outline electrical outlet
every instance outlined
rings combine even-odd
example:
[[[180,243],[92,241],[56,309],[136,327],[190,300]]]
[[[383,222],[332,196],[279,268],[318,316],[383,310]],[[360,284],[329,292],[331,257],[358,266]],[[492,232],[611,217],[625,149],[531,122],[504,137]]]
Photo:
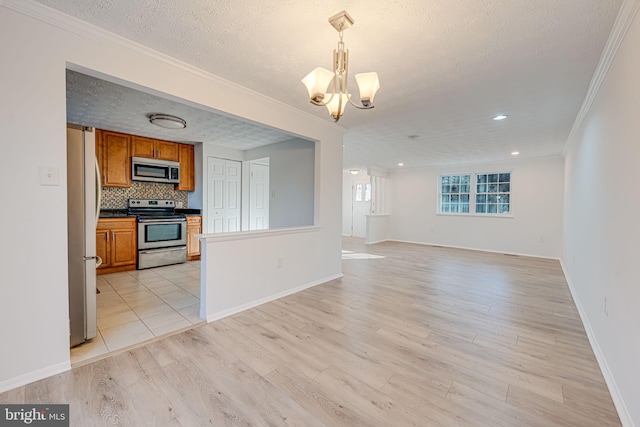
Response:
[[[281,256],[277,258],[277,267],[280,268],[284,267],[285,260],[283,256]]]
[[[607,298],[605,295],[604,300],[604,315],[608,317],[608,309],[607,302]]]

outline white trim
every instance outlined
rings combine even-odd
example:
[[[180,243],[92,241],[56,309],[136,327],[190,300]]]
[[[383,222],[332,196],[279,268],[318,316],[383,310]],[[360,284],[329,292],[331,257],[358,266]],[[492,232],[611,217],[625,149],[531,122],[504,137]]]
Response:
[[[437,192],[436,215],[470,216],[479,217],[503,217],[514,218],[512,197],[513,191],[513,176],[514,172],[512,168],[501,172],[482,172],[460,173],[447,173],[438,175],[437,182]],[[508,193],[510,199],[509,204],[511,210],[507,213],[487,213],[477,212],[477,195],[492,194],[487,192],[477,193],[478,179],[478,175],[500,175],[506,173],[510,174],[510,189]],[[469,193],[458,193],[460,194],[469,194],[469,212],[441,212],[442,196],[442,177],[466,176],[470,176]],[[489,185],[488,182],[483,184]],[[451,193],[443,193],[446,195]],[[494,194],[500,194],[499,192]]]
[[[293,227],[276,229],[244,231],[238,232],[218,233],[200,234],[196,236],[204,243],[243,240],[265,237],[269,237],[292,234],[299,234],[307,232],[317,232],[321,230],[321,227],[317,226],[307,226],[303,227]]]
[[[211,314],[206,317],[207,322],[210,323],[215,321],[238,313],[255,307],[307,289],[319,285],[323,284],[336,279],[342,278],[343,274],[342,273],[331,276],[306,284],[282,292],[247,303],[226,310]]]
[[[69,360],[21,375],[0,382],[0,393],[2,393],[34,382],[57,374],[71,370],[71,365]]]
[[[514,215],[510,213],[509,214],[477,213],[470,213],[440,212],[436,212],[436,215],[441,216],[462,216],[477,217],[500,218],[514,218]]]
[[[512,256],[516,256],[536,258],[543,259],[555,260],[559,260],[559,257],[554,257],[514,252],[509,252],[492,250],[476,248],[460,246],[442,244],[403,240],[391,239],[387,239],[387,241],[392,242],[404,243],[428,246],[458,249],[475,251],[500,254]]]
[[[634,424],[614,377],[604,356],[592,328],[588,317],[572,284],[570,277],[567,273],[564,262],[561,257],[560,262],[566,281],[586,332],[588,339],[606,383],[614,404],[619,416],[622,425],[632,427]]]
[[[382,243],[390,241],[393,241],[389,239],[384,239],[382,240],[381,240],[370,242],[365,241],[366,246],[367,245],[370,245]]]
[[[576,135],[598,94],[599,90],[622,43],[628,30],[631,25],[640,6],[640,0],[623,0],[615,22],[591,81],[585,98],[579,110],[563,149],[563,157],[566,157],[567,152],[573,144]]]

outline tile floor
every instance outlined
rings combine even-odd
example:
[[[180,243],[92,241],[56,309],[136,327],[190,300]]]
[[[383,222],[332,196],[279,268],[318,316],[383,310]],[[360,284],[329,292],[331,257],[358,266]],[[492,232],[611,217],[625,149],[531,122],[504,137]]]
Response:
[[[97,296],[97,314],[98,336],[81,345],[71,349],[71,363],[74,364],[178,330],[203,322],[199,317],[200,297],[200,261],[192,261],[187,263],[149,269],[107,274],[97,276],[97,286],[100,292]]]

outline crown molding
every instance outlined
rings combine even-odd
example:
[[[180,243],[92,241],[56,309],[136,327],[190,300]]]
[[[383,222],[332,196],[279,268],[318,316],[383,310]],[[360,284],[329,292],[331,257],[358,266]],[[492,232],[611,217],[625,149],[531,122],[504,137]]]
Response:
[[[576,134],[582,125],[598,94],[601,86],[630,27],[640,7],[640,0],[623,0],[622,4],[605,47],[590,83],[587,93],[574,122],[562,152],[565,157],[568,151],[574,143]]]
[[[306,111],[298,109],[288,104],[282,102],[223,78],[146,46],[59,11],[50,7],[32,0],[0,0],[0,5],[16,12],[85,38],[87,38],[117,50],[125,50],[129,53],[133,52],[157,62],[158,64],[189,73],[199,78],[228,88],[234,91],[239,91],[253,98],[259,98],[261,102],[271,103],[275,106],[287,109],[294,113],[303,115],[334,130],[345,131],[343,127],[323,119]],[[221,114],[228,114],[222,110]]]

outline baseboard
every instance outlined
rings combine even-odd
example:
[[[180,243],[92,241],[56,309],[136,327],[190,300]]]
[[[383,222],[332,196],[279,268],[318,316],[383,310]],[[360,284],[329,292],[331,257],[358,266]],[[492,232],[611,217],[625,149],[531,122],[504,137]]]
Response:
[[[304,290],[339,278],[343,277],[342,273],[334,275],[309,283],[272,295],[235,307],[215,313],[207,315],[206,319],[208,323],[233,315],[238,313],[258,306],[284,297]]]
[[[623,426],[634,427],[634,424],[614,377],[601,350],[588,318],[584,310],[565,267],[563,260],[560,258],[560,264],[574,302],[587,335],[590,344],[602,373],[616,409],[620,418],[620,420]]]
[[[430,243],[414,241],[401,240],[391,239],[387,239],[386,242],[393,242],[413,244],[426,246],[430,246],[447,248],[467,250],[500,254],[526,257],[543,259],[556,260],[560,260],[560,257],[555,257],[538,255],[521,253],[504,251],[497,251],[493,250],[476,248],[460,246],[448,245],[436,243]]]
[[[2,393],[51,376],[71,370],[70,360],[56,364],[21,375],[0,382],[0,393]]]
[[[384,239],[376,241],[368,242],[364,241],[366,242],[364,243],[368,245],[373,244],[383,243],[391,240],[388,239]]]

